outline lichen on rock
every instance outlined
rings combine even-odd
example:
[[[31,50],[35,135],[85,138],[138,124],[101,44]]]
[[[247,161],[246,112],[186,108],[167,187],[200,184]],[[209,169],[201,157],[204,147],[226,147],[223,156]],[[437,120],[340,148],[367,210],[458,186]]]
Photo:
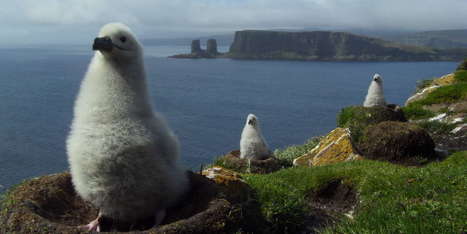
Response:
[[[299,157],[294,160],[293,164],[296,166],[317,166],[340,162],[346,161],[357,160],[362,159],[352,142],[349,129],[345,128],[336,128],[323,138],[318,145],[309,152],[304,155]]]

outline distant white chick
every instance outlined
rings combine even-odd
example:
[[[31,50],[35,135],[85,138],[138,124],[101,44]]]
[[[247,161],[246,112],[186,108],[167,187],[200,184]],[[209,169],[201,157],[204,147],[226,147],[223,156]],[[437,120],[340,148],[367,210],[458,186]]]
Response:
[[[387,105],[386,104],[383,91],[383,82],[382,78],[379,74],[375,74],[372,80],[367,93],[365,100],[363,104],[364,107],[383,106]]]
[[[240,158],[252,159],[259,160],[267,158],[271,155],[271,151],[269,150],[266,142],[261,133],[258,119],[254,114],[249,114],[241,135],[240,146]]]

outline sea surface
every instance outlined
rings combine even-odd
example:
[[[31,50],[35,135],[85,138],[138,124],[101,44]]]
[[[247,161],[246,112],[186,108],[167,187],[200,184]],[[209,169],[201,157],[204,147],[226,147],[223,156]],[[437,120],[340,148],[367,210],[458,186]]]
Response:
[[[349,105],[358,105],[362,103],[372,76],[376,72],[383,76],[386,99],[391,103],[402,104],[414,90],[417,81],[444,75],[454,70],[457,64],[452,62],[311,62],[289,61],[263,61],[218,59],[210,60],[168,59],[168,55],[187,52],[189,48],[178,46],[152,46],[146,48],[145,59],[149,88],[155,109],[163,113],[178,136],[182,146],[181,161],[186,168],[197,170],[201,165],[210,163],[215,157],[239,148],[240,135],[247,115],[252,112],[258,116],[265,137],[272,149],[281,148],[294,144],[301,144],[311,137],[325,134],[336,127],[336,116],[340,109]],[[0,192],[26,178],[64,171],[68,169],[65,142],[72,117],[73,104],[82,78],[92,55],[89,46],[63,46],[35,47],[19,49],[0,49]],[[221,47],[220,51],[226,51],[228,47]]]

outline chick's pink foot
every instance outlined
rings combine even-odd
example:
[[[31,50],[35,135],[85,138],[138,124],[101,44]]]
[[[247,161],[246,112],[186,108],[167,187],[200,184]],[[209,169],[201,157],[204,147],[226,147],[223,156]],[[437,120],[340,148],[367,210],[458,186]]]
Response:
[[[88,231],[93,231],[100,232],[99,221],[99,220],[101,217],[100,213],[97,218],[89,223],[89,224],[81,226],[79,227],[85,229]]]

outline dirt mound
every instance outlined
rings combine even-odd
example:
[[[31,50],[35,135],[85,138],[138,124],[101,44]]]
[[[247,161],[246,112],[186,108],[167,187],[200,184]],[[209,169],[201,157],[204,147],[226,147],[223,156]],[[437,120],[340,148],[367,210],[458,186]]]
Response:
[[[407,123],[391,121],[385,121],[367,128],[364,133],[358,146],[364,157],[377,160],[387,161],[395,163],[406,164],[410,165],[414,164],[418,164],[424,160],[422,159],[432,159],[436,157],[434,149],[435,145],[429,134],[423,129],[412,123]]]

